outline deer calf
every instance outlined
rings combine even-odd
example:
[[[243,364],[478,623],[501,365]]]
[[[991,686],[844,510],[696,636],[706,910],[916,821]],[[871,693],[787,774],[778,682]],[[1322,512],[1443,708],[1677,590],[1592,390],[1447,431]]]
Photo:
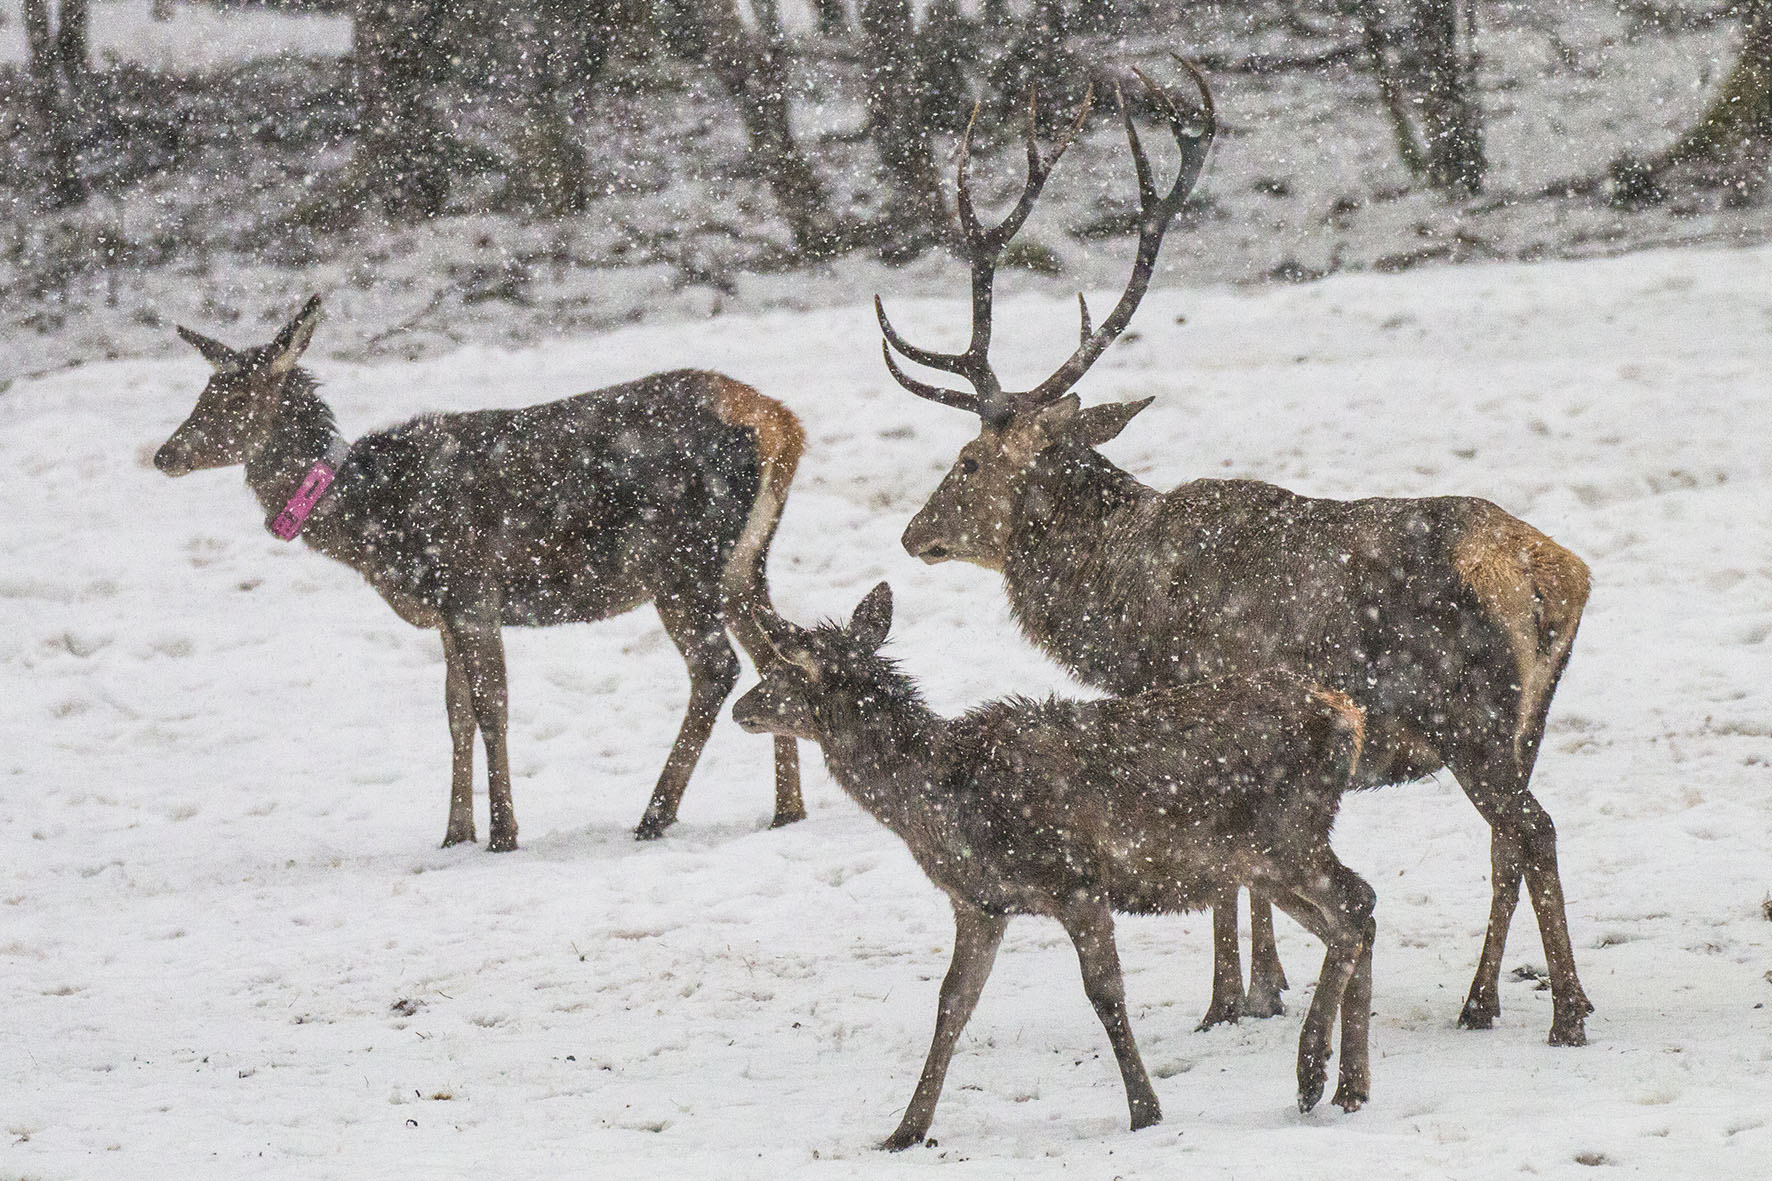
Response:
[[[274,535],[306,544],[360,572],[405,622],[440,631],[447,666],[446,704],[453,745],[453,775],[445,846],[476,839],[472,797],[474,737],[480,732],[488,761],[491,851],[513,850],[517,835],[506,750],[507,688],[501,628],[593,621],[651,602],[690,669],[691,693],[686,717],[636,835],[655,838],[676,819],[679,802],[720,707],[740,675],[727,635],[729,610],[738,605],[768,608],[764,563],[803,444],[803,431],[791,411],[737,381],[712,373],[676,371],[525,409],[430,415],[347,442],[299,361],[322,316],[315,296],[270,344],[238,351],[182,327],[177,330],[214,368],[192,414],[159,449],[153,462],[169,476],[240,464]],[[776,740],[776,825],[803,817],[795,743]],[[733,632],[754,653],[758,639],[741,621]]]
[[[883,1146],[897,1151],[923,1140],[956,1042],[981,993],[1009,918],[1022,913],[1058,918],[1075,944],[1086,992],[1109,1036],[1126,1087],[1133,1130],[1158,1122],[1161,1111],[1130,1031],[1112,913],[1165,913],[1206,907],[1242,885],[1256,886],[1327,945],[1324,967],[1301,1033],[1297,1062],[1298,1105],[1308,1112],[1323,1095],[1332,1023],[1342,1015],[1341,1057],[1335,1103],[1351,1113],[1366,1101],[1374,892],[1331,851],[1329,833],[1359,755],[1365,718],[1348,698],[1276,670],[1092,702],[1001,700],[949,721],[924,706],[914,682],[879,652],[891,622],[891,590],[882,582],[863,600],[850,623],[804,631],[776,618],[756,620],[782,659],[764,666],[763,681],[734,704],[734,717],[744,729],[818,742],[838,784],[906,843],[924,872],[952,900],[957,930],[952,962],[941,988],[936,1029],[925,1067],[902,1121]]]

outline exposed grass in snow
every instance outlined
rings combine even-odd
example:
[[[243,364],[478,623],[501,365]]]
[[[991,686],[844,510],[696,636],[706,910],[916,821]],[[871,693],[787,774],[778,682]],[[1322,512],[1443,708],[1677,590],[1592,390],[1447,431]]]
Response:
[[[1761,913],[1772,875],[1772,469],[1764,448],[1772,357],[1772,250],[1335,278],[1306,288],[1152,292],[1130,333],[1083,384],[1088,399],[1159,396],[1109,452],[1150,482],[1249,474],[1322,495],[1473,493],[1491,497],[1587,558],[1597,587],[1551,721],[1535,787],[1557,822],[1577,960],[1598,1010],[1580,1051],[1545,1046],[1551,1008],[1528,908],[1516,917],[1498,1028],[1479,1035],[1452,1028],[1487,918],[1487,831],[1450,778],[1350,798],[1337,834],[1341,855],[1379,890],[1373,1103],[1355,1116],[1292,1109],[1297,1016],[1321,949],[1282,921],[1291,1016],[1197,1035],[1210,972],[1208,916],[1126,920],[1120,930],[1134,1020],[1167,1120],[1130,1135],[1118,1076],[1057,925],[1016,921],[935,1116],[936,1149],[876,1155],[916,1080],[952,933],[946,907],[896,841],[837,792],[808,751],[809,821],[769,832],[769,744],[722,722],[666,841],[630,841],[688,692],[681,664],[648,610],[592,627],[509,633],[519,853],[441,850],[449,760],[437,639],[401,625],[349,571],[269,537],[236,471],[166,481],[148,459],[192,403],[204,371],[198,358],[113,363],[15,384],[0,402],[0,1067],[0,1174],[34,1176],[898,1175],[1261,1176],[1758,1175],[1772,1159],[1772,927]],[[312,361],[348,432],[428,409],[528,403],[681,363],[720,367],[789,402],[811,435],[771,567],[777,603],[802,620],[847,610],[877,578],[891,578],[898,600],[897,652],[946,712],[995,694],[1065,687],[1010,626],[994,574],[912,563],[895,538],[969,431],[967,418],[900,393],[878,364],[870,309],[855,307],[633,328],[514,353],[475,347],[414,364],[340,362],[324,327]],[[1067,300],[1018,296],[998,307],[1000,368],[1011,385],[1056,363],[1074,329]],[[962,304],[898,300],[894,317],[917,340],[959,339]]]

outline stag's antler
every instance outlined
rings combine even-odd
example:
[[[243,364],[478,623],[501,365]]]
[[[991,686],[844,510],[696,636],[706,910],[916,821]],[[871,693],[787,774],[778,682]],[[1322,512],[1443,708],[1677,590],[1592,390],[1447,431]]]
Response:
[[[988,422],[1001,422],[1021,406],[1045,404],[1063,395],[1125,328],[1145,291],[1166,229],[1196,184],[1216,128],[1214,105],[1206,80],[1190,62],[1176,58],[1198,85],[1203,101],[1204,126],[1192,131],[1171,99],[1142,72],[1134,71],[1166,114],[1182,154],[1176,182],[1165,196],[1157,194],[1148,161],[1120,94],[1115,94],[1137,171],[1141,205],[1140,238],[1129,286],[1101,328],[1093,330],[1087,306],[1079,293],[1081,327],[1079,347],[1060,369],[1026,394],[1005,394],[989,362],[994,271],[1007,245],[1030,214],[1054,165],[1079,133],[1092,106],[1092,89],[1048,156],[1042,156],[1037,143],[1035,96],[1029,92],[1027,133],[1028,177],[1021,197],[1004,221],[989,230],[979,222],[972,202],[968,174],[970,143],[977,107],[961,141],[956,179],[956,202],[972,276],[972,337],[962,353],[940,353],[910,345],[892,327],[876,295],[876,312],[883,334],[882,353],[890,373],[904,388],[922,397],[977,413]],[[974,394],[935,386],[907,376],[894,360],[894,350],[913,362],[962,377],[973,387]]]

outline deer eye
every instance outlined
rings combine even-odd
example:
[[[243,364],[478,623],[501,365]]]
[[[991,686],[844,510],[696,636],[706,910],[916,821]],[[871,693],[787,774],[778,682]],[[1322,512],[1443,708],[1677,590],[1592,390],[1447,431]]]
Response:
[[[969,475],[975,473],[979,466],[977,461],[970,457],[964,457],[959,464],[959,470],[962,475]]]

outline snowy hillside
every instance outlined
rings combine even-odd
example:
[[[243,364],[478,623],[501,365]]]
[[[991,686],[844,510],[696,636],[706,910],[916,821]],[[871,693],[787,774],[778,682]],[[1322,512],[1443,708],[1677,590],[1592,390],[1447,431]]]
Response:
[[[1379,890],[1372,1104],[1355,1116],[1293,1109],[1293,1047],[1320,948],[1282,920],[1281,951],[1294,984],[1287,1017],[1196,1034],[1209,989],[1208,917],[1124,920],[1120,938],[1134,1023],[1167,1119],[1132,1135],[1114,1062],[1056,924],[1018,920],[957,1056],[927,1147],[891,1159],[873,1151],[907,1101],[926,1047],[952,930],[947,908],[896,841],[838,792],[808,749],[809,821],[769,832],[769,744],[722,720],[668,839],[640,846],[630,839],[680,716],[688,681],[650,609],[598,626],[509,633],[518,853],[442,850],[449,760],[438,640],[402,625],[350,571],[268,536],[236,470],[167,481],[149,457],[188,411],[205,373],[201,360],[121,361],[13,384],[0,410],[0,1176],[891,1176],[938,1169],[945,1176],[1588,1176],[1599,1165],[1647,1176],[1741,1177],[1772,1172],[1772,703],[1772,249],[1351,277],[1263,292],[1158,290],[1083,387],[1086,399],[1158,397],[1108,453],[1154,484],[1237,473],[1325,495],[1467,493],[1489,496],[1587,558],[1596,584],[1534,783],[1557,823],[1577,961],[1597,1009],[1583,1050],[1546,1047],[1551,1002],[1529,977],[1544,962],[1526,907],[1515,921],[1498,1028],[1478,1035],[1453,1028],[1487,919],[1488,832],[1450,777],[1351,798],[1338,831],[1340,853]],[[633,328],[516,353],[474,348],[416,363],[349,364],[325,355],[350,332],[326,326],[309,358],[348,433],[428,409],[523,404],[681,364],[722,368],[789,402],[811,437],[771,565],[777,604],[800,620],[845,611],[882,576],[898,594],[897,650],[940,709],[1066,684],[1010,627],[996,575],[907,559],[897,535],[970,430],[967,417],[903,395],[880,367],[870,310],[860,306]],[[1072,338],[1074,305],[1055,291],[1000,306],[997,356],[1007,384],[1044,374]],[[894,318],[914,340],[958,342],[962,304],[897,300]]]

